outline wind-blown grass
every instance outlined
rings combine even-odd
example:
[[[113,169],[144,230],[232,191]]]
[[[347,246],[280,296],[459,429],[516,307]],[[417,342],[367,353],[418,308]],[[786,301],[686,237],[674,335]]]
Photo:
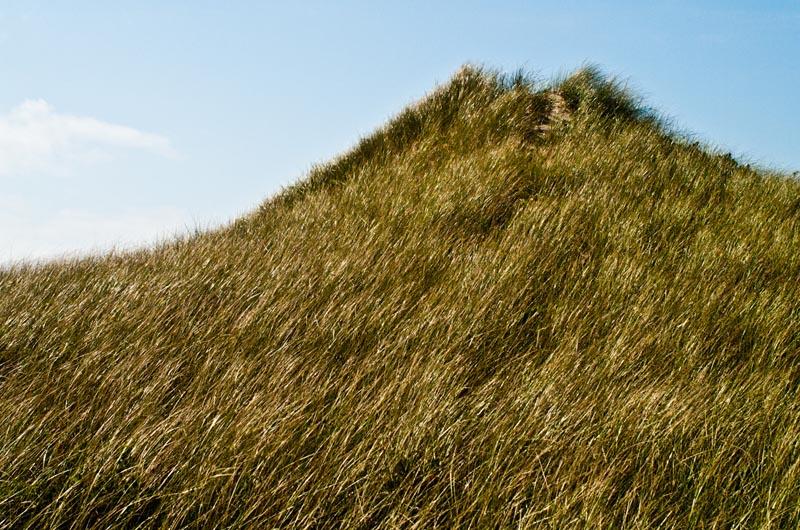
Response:
[[[682,140],[622,89],[590,69],[552,85],[467,68],[344,155],[228,227],[178,240],[153,250],[38,265],[20,265],[0,273],[0,528],[493,528],[798,527],[800,520],[800,188],[796,181],[757,170]]]

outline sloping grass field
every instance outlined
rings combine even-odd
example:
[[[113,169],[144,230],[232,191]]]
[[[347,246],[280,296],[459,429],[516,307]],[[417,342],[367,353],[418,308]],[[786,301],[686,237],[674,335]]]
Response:
[[[800,517],[800,183],[747,165],[679,136],[616,84],[589,68],[549,85],[468,67],[340,157],[227,227],[166,242],[153,249],[42,264],[15,265],[0,271],[0,528],[674,528],[798,528]]]

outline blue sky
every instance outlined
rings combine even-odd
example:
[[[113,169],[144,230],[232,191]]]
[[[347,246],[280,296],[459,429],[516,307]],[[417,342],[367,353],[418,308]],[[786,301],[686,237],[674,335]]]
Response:
[[[54,256],[141,244],[188,228],[213,226],[250,210],[281,187],[303,177],[310,166],[338,154],[469,61],[512,71],[522,66],[545,79],[591,62],[622,78],[681,128],[748,160],[789,171],[800,170],[800,67],[800,2],[755,1],[561,2],[376,2],[80,2],[0,1],[0,262]]]

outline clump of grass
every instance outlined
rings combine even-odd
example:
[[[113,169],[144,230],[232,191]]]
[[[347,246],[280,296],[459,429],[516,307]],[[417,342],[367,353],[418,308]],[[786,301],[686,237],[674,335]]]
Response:
[[[800,186],[796,181],[757,170],[684,141],[614,82],[589,69],[550,85],[469,67],[345,154],[228,227],[165,244],[155,250],[10,268],[0,273],[0,528],[343,528],[796,527],[800,522]]]

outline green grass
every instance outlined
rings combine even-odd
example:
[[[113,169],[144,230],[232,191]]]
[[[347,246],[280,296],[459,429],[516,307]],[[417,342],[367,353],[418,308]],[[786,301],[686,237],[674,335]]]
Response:
[[[227,227],[165,243],[155,249],[0,270],[0,528],[657,528],[797,528],[800,517],[800,184],[682,139],[616,84],[590,69],[551,84],[467,68],[345,154]]]

